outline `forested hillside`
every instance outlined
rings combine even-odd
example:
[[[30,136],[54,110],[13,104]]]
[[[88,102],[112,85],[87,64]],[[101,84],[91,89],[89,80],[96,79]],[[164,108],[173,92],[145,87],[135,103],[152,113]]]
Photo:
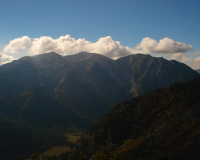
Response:
[[[133,160],[144,159],[157,160],[166,158],[177,160],[198,160],[200,156],[199,150],[200,146],[200,101],[199,97],[200,93],[200,78],[190,80],[184,83],[180,82],[168,88],[160,89],[155,91],[117,104],[115,108],[104,116],[97,124],[93,125],[77,143],[74,151],[69,160],[97,160],[113,158],[120,160]]]

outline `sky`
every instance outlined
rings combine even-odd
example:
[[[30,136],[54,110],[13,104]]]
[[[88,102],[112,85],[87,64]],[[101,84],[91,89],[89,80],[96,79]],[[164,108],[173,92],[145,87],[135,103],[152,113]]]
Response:
[[[32,56],[53,51],[64,56],[78,53],[82,51],[101,54],[110,58],[115,59],[125,56],[138,53],[147,54],[157,57],[162,57],[169,60],[173,59],[186,64],[194,69],[200,69],[200,0],[0,0],[0,65],[7,63],[24,56]]]

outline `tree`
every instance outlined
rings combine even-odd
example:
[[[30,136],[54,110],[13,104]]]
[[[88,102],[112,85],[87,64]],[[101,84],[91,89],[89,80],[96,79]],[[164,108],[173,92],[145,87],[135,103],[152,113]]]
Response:
[[[39,155],[36,153],[35,152],[32,156],[33,159],[36,160],[38,159]]]
[[[50,160],[50,156],[48,156],[48,157],[43,160]]]
[[[52,154],[51,156],[52,160],[56,160],[57,159],[57,155],[56,154]]]

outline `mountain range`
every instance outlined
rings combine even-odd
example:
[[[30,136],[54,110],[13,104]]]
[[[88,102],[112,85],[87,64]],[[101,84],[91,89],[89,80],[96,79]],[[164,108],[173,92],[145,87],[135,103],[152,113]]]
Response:
[[[2,149],[1,160],[14,159],[20,160],[36,151],[40,153],[54,146],[59,145],[73,146],[65,137],[66,132],[73,130],[86,130],[96,121],[100,120],[103,115],[110,110],[118,103],[130,98],[145,94],[159,88],[167,87],[177,82],[199,77],[198,73],[186,65],[182,63],[173,60],[169,61],[162,58],[158,58],[147,55],[140,54],[132,55],[113,60],[98,54],[82,52],[77,54],[64,57],[54,52],[38,55],[32,57],[26,56],[7,64],[0,66],[0,124],[7,124],[1,126],[0,131],[3,139],[0,142],[0,146],[5,149]],[[10,156],[9,146],[11,142],[18,143],[18,150]],[[25,136],[31,147],[24,147],[23,140],[23,136]],[[13,145],[13,148],[17,146]]]
[[[0,66],[0,73],[12,79],[17,79],[25,81],[31,84],[42,88],[46,94],[54,98],[65,108],[81,116],[86,117],[92,120],[98,120],[108,111],[116,105],[117,103],[130,98],[150,92],[158,88],[166,87],[179,81],[185,81],[199,76],[199,74],[184,64],[173,60],[169,61],[162,58],[158,58],[147,55],[138,54],[120,58],[116,60],[113,60],[98,54],[82,52],[78,54],[64,57],[56,53],[52,52],[51,53],[39,55],[32,57],[24,57],[11,63]]]

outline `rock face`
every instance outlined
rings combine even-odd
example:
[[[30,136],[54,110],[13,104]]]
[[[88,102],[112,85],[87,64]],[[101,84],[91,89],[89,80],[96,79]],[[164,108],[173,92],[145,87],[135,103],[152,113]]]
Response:
[[[138,54],[125,57],[115,60],[110,59],[101,55],[83,52],[75,55],[67,56],[63,57],[53,52],[45,54],[39,55],[32,57],[24,57],[11,63],[0,66],[0,72],[5,75],[11,78],[15,78],[29,82],[44,89],[45,92],[52,97],[56,98],[61,105],[82,116],[97,120],[113,107],[113,106],[119,102],[129,98],[150,92],[158,88],[166,87],[178,81],[185,81],[188,79],[192,79],[199,76],[199,74],[184,64],[174,61],[169,61],[162,58],[157,58],[147,55]]]

